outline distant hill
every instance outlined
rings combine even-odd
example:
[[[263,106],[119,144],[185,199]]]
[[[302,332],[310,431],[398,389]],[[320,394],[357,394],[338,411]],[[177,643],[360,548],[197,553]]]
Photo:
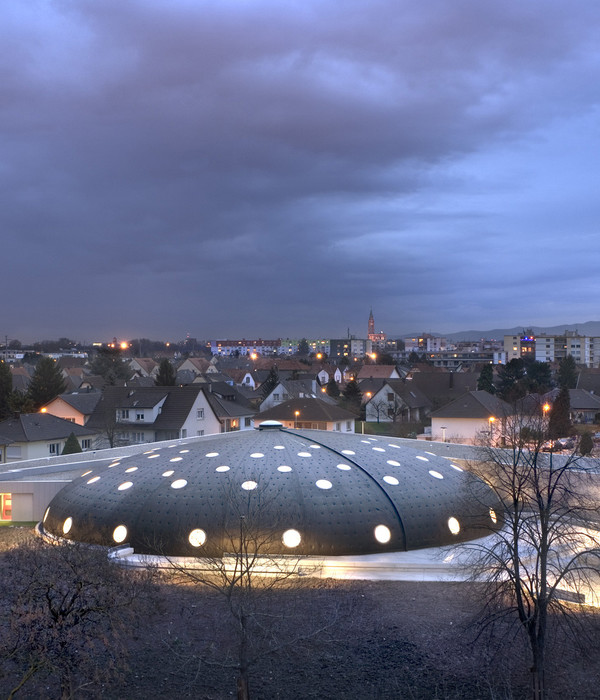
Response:
[[[566,324],[549,327],[545,327],[528,325],[517,326],[503,329],[499,328],[488,330],[470,330],[444,334],[435,332],[429,333],[434,336],[442,336],[451,341],[457,341],[478,340],[483,338],[501,340],[504,335],[520,334],[525,330],[532,329],[535,335],[547,334],[550,335],[559,335],[567,331],[577,331],[579,335],[586,336],[600,336],[600,321],[589,321],[582,323]],[[422,330],[418,333],[409,333],[397,337],[414,337],[422,334]]]

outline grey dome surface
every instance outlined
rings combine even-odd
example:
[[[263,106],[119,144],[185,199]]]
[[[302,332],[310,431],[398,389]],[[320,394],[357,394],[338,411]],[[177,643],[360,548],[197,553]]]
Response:
[[[240,521],[259,532],[264,553],[326,556],[371,554],[446,545],[487,535],[501,523],[501,506],[489,487],[451,461],[422,449],[413,449],[392,438],[319,431],[290,431],[275,424],[258,430],[229,433],[149,449],[143,453],[88,470],[57,494],[46,511],[41,528],[51,535],[106,545],[128,543],[138,553],[177,556],[219,556],[232,550],[232,533],[239,533]]]

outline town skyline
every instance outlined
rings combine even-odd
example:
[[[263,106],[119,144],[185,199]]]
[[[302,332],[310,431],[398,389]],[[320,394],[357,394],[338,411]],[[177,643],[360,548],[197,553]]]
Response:
[[[78,334],[59,333],[51,337],[37,336],[25,339],[6,335],[0,337],[0,347],[4,347],[7,339],[9,348],[12,341],[17,341],[24,347],[47,341],[57,341],[62,338],[71,340],[79,345],[88,347],[100,343],[146,341],[172,343],[184,343],[186,338],[202,342],[210,341],[259,340],[298,340],[335,339],[347,338],[347,335],[324,334],[320,336],[308,334],[294,334],[289,337],[274,333],[263,337],[256,334],[245,336],[239,334],[224,338],[213,335],[199,336],[190,333],[182,337],[154,337],[149,334],[144,334],[135,337],[131,335],[110,335],[106,337],[96,337],[92,340],[78,336]],[[535,335],[559,335],[566,331],[583,336],[600,336],[600,321],[589,321],[580,323],[565,323],[543,329],[533,324],[522,324],[511,327],[490,329],[458,330],[446,334],[426,331],[407,333],[388,333],[386,329],[381,329],[390,341],[426,335],[451,338],[455,340],[476,341],[485,339],[499,341],[506,335],[523,333],[535,329]],[[356,338],[367,338],[367,321],[361,332],[351,333],[350,336]]]

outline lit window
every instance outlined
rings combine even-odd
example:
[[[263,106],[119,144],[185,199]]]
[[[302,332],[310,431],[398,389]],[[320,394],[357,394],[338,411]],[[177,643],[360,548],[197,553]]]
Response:
[[[497,522],[497,516],[495,512],[491,507],[489,510],[490,517],[493,523],[496,524]]]
[[[127,490],[133,486],[133,482],[129,481],[125,482],[124,482],[118,486],[118,490],[121,491]]]
[[[63,524],[63,533],[66,534],[70,531],[72,527],[73,521],[72,517],[67,517],[69,518],[66,518]]]

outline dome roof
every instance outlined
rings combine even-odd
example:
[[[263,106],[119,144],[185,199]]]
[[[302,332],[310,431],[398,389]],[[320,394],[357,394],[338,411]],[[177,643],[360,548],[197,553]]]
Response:
[[[494,528],[501,508],[492,491],[485,484],[449,460],[422,449],[414,449],[393,438],[320,431],[290,431],[271,421],[258,430],[230,433],[154,447],[140,454],[89,469],[55,496],[45,514],[41,530],[56,536],[108,545],[127,543],[138,553],[178,556],[219,556],[232,550],[232,533],[239,533],[240,522],[260,535],[263,548],[270,554],[334,555],[358,555],[446,545],[486,535]]]

